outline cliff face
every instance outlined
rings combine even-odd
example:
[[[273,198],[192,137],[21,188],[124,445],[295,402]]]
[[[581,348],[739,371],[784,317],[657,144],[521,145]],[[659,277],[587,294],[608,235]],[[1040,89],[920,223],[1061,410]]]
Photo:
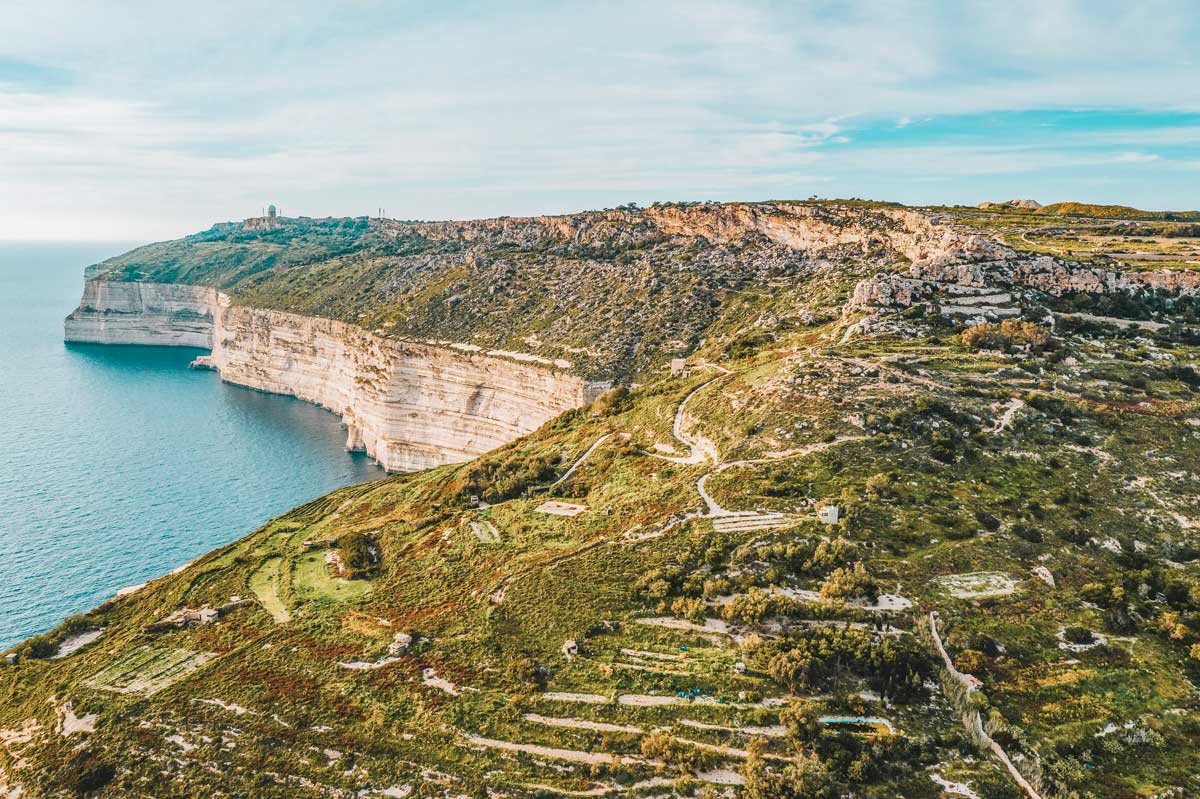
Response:
[[[224,381],[320,404],[341,416],[348,429],[347,448],[365,451],[390,471],[408,471],[467,460],[535,430],[548,419],[594,398],[595,389],[577,377],[538,366],[452,347],[387,340],[352,325],[330,320],[231,305],[227,297],[212,289],[181,285],[119,282],[88,280],[81,304],[65,321],[65,340],[111,344],[155,344],[212,348],[212,353],[197,360],[218,371]]]
[[[390,471],[407,471],[467,460],[537,429],[545,421],[588,400],[585,381],[571,375],[487,355],[427,344],[390,341],[343,322],[238,306],[226,308],[216,318],[213,355],[207,360],[230,382],[271,392],[291,395],[326,407],[341,415],[348,429],[347,448],[364,450]]]
[[[731,204],[663,205],[640,210],[614,210],[562,216],[515,217],[448,223],[420,223],[409,226],[430,240],[460,239],[469,242],[492,238],[508,243],[527,245],[540,240],[582,244],[624,244],[657,235],[701,237],[714,244],[735,244],[749,235],[760,235],[772,243],[795,251],[814,252],[845,245],[884,246],[895,250],[914,262],[935,264],[1003,258],[1013,252],[988,236],[964,230],[923,212],[897,208],[764,203],[735,203]]]
[[[217,291],[210,288],[178,284],[119,282],[91,279],[86,281],[80,304],[65,320],[65,340],[69,342],[180,346],[211,348],[214,312],[219,302]]]
[[[715,206],[664,206],[648,209],[646,213],[658,228],[668,233],[703,237],[711,241],[734,241],[749,232],[761,234],[771,241],[794,250],[815,251],[842,245],[884,246],[896,250],[913,262],[930,263],[969,261],[1001,257],[1009,251],[989,237],[964,231],[952,226],[938,223],[927,214],[903,209],[830,207],[787,204],[734,204]]]

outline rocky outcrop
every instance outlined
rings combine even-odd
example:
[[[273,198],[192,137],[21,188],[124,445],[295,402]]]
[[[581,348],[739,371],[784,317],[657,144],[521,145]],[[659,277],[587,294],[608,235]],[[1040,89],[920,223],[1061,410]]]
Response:
[[[716,244],[736,244],[756,235],[794,251],[813,253],[836,247],[889,248],[916,263],[934,264],[1003,258],[1013,252],[989,237],[945,223],[935,215],[896,207],[784,203],[704,204],[663,204],[644,209],[622,209],[561,216],[515,217],[457,222],[417,223],[410,228],[430,240],[460,240],[468,242],[490,239],[523,246],[546,241],[618,245],[662,235],[699,237]],[[411,226],[395,223],[395,233]]]
[[[1034,199],[1014,199],[1002,202],[981,202],[977,207],[982,210],[1004,210],[1013,209],[1035,211],[1044,207]]]
[[[183,285],[110,282],[101,278],[87,281],[81,306],[65,320],[66,340],[115,344],[160,344],[211,348],[211,354],[197,359],[197,365],[215,368],[227,382],[314,402],[340,415],[348,430],[347,448],[366,451],[390,471],[408,471],[467,460],[531,432],[552,417],[591,400],[600,389],[569,373],[464,347],[389,340],[343,322],[234,305],[216,290]]]
[[[1034,289],[1052,296],[1060,296],[1076,292],[1102,294],[1122,293],[1134,295],[1150,291],[1159,291],[1175,296],[1197,296],[1200,292],[1200,272],[1189,270],[1122,271],[1066,261],[1043,255],[1020,258],[1015,257],[993,262],[928,265],[910,270],[910,276],[920,280],[944,283],[956,283],[975,287],[998,286],[1012,286]]]
[[[1049,256],[1022,256],[1012,253],[1010,257],[995,260],[964,262],[916,262],[904,273],[882,273],[858,283],[843,310],[845,317],[865,312],[868,316],[857,325],[856,334],[879,328],[880,315],[901,310],[923,303],[934,312],[975,321],[991,321],[1021,314],[1023,308],[1045,304],[1054,307],[1054,299],[1076,294],[1105,295],[1123,295],[1133,298],[1156,295],[1180,298],[1200,297],[1200,273],[1188,270],[1121,271],[1098,266],[1060,260]],[[1137,326],[1161,327],[1165,324],[1142,321]],[[1115,324],[1123,321],[1105,318],[1106,323]]]
[[[754,232],[791,249],[812,252],[845,245],[882,246],[896,251],[917,264],[936,264],[999,258],[1012,252],[988,237],[943,224],[928,214],[904,209],[880,207],[864,208],[795,204],[739,204],[706,206],[661,206],[647,209],[646,214],[662,231],[672,234],[701,236],[711,241],[732,242]]]
[[[390,471],[410,471],[469,459],[531,432],[551,418],[592,398],[585,381],[567,373],[480,353],[422,343],[392,341],[343,322],[232,305],[216,316],[213,354],[205,361],[219,371],[224,380],[270,392],[290,395],[321,405],[342,416],[348,430],[347,448],[366,451]]]

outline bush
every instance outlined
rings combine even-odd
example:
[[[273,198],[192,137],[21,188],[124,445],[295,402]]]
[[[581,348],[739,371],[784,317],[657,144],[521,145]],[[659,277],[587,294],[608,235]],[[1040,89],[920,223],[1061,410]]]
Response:
[[[774,656],[768,662],[767,671],[772,680],[794,692],[801,692],[808,688],[813,661],[809,655],[797,649],[782,651]]]
[[[822,727],[820,720],[820,708],[816,703],[808,700],[794,698],[779,713],[780,722],[787,728],[789,736],[795,741],[801,743],[810,743],[818,738]]]
[[[984,527],[988,532],[996,532],[1001,526],[1000,521],[992,514],[982,510],[976,510],[975,515],[976,521]]]
[[[510,678],[515,682],[528,686],[540,687],[544,681],[544,672],[531,657],[519,657],[510,662],[508,669]]]
[[[1064,639],[1069,643],[1081,645],[1092,644],[1095,640],[1095,636],[1091,631],[1085,628],[1074,626],[1070,626],[1065,629],[1064,634]]]
[[[698,753],[695,749],[683,745],[667,732],[658,730],[650,733],[643,738],[640,745],[640,750],[643,757],[652,760],[659,760],[665,763],[675,765],[681,773],[688,774],[698,761]]]
[[[747,624],[755,624],[761,621],[771,609],[771,595],[760,588],[753,588],[747,593],[734,596],[722,609],[722,614],[726,621]]]
[[[985,655],[980,651],[971,649],[961,651],[956,659],[956,667],[962,672],[975,675],[979,675],[986,671],[989,662]]]
[[[1024,540],[1031,543],[1041,543],[1043,539],[1042,533],[1036,529],[1024,524],[1015,524],[1012,528],[1013,532],[1019,537]]]
[[[705,617],[707,608],[703,600],[684,597],[679,597],[674,600],[671,605],[671,611],[674,616],[692,621],[694,623],[703,624]]]
[[[1043,326],[1015,319],[1007,319],[999,324],[983,323],[970,327],[960,335],[960,341],[966,348],[974,351],[983,350],[1003,350],[1015,345],[1025,345],[1039,350],[1047,347],[1051,341],[1051,335],[1049,329]]]
[[[628,387],[623,386],[617,386],[600,395],[592,404],[593,415],[600,416],[611,416],[620,413],[629,407],[630,403]]]
[[[21,651],[22,655],[27,658],[35,658],[44,659],[52,656],[58,651],[58,643],[50,634],[41,634],[34,636],[27,640]]]
[[[872,602],[876,600],[879,592],[877,584],[867,572],[861,562],[856,562],[852,568],[839,568],[834,570],[821,585],[820,594],[822,598],[827,599],[853,600],[860,598],[865,598]]]
[[[891,495],[893,490],[891,478],[885,473],[877,473],[867,479],[865,486],[868,496],[879,498],[887,497]]]
[[[380,561],[378,545],[366,534],[359,532],[351,532],[340,537],[337,542],[337,548],[341,550],[343,561],[350,573],[350,578],[364,576],[375,568]]]

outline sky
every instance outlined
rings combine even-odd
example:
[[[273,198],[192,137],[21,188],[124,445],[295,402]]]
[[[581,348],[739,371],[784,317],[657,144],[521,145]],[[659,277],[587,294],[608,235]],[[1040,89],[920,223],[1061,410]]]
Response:
[[[221,2],[40,0],[11,4],[0,17],[0,239],[152,240],[176,237],[277,204],[285,215],[374,215],[381,206],[394,219],[440,219],[561,212],[656,201],[860,197],[918,204],[970,204],[1021,197],[1125,204],[1154,209],[1200,208],[1200,3],[1041,0],[992,2],[727,2],[654,0],[587,2]]]

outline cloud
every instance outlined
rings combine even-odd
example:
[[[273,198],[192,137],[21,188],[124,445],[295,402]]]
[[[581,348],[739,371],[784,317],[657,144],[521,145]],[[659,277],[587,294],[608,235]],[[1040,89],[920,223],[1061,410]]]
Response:
[[[1159,160],[1159,155],[1137,152],[1124,152],[1106,159],[1106,163],[1121,164],[1141,164]]]
[[[925,3],[791,4],[697,0],[658,3],[439,5],[362,0],[333,12],[314,0],[165,4],[140,0],[105,6],[43,0],[0,18],[0,236],[60,234],[55,218],[72,217],[77,235],[167,236],[254,211],[266,200],[314,214],[358,213],[383,205],[400,216],[425,217],[559,211],[631,200],[750,196],[818,182],[833,183],[844,195],[907,194],[915,181],[940,182],[947,191],[989,193],[993,176],[1054,174],[1063,180],[1107,167],[1128,175],[1200,157],[1200,119],[1179,109],[1200,108],[1195,42],[1200,36],[1200,12],[1183,4],[1046,3],[1030,14],[980,1],[957,13]],[[1063,114],[1021,125],[1030,108]],[[1187,200],[1189,190],[1168,181],[1153,185]],[[1123,119],[1129,109],[1151,115],[1146,120]]]

